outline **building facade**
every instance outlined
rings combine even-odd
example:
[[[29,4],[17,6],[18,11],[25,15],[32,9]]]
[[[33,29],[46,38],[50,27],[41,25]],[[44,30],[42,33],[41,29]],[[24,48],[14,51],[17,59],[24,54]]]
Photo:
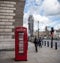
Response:
[[[23,26],[23,14],[25,1],[23,0],[0,0],[0,45],[1,43],[0,48],[2,49],[6,48],[5,49],[13,48],[15,44],[14,45],[15,40],[14,35],[15,35],[14,31],[15,33],[14,29],[15,31],[15,27],[19,26]],[[11,45],[12,45],[12,46],[11,47]]]

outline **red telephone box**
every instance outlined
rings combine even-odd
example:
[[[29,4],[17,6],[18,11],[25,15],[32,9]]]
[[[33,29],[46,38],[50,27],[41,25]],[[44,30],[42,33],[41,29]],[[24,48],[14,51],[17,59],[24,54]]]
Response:
[[[27,32],[27,28],[23,27],[16,27],[15,32],[15,60],[23,60],[21,61],[26,60],[27,60],[27,55],[28,43]]]

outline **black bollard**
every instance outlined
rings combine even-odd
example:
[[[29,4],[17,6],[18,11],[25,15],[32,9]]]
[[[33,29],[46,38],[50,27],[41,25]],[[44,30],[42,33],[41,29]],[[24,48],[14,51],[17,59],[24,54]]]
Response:
[[[53,36],[51,39],[51,48],[53,48]]]
[[[57,50],[57,42],[55,42],[55,50]]]
[[[45,42],[45,47],[46,45],[46,40]]]
[[[47,47],[49,47],[49,41],[47,41]]]
[[[51,48],[53,48],[53,42],[51,42]]]

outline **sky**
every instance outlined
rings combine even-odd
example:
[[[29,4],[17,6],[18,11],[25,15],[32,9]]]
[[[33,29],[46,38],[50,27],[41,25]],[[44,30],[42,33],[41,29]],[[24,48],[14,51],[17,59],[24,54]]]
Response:
[[[54,29],[60,29],[60,0],[25,0],[24,14],[24,20],[23,18],[24,24],[24,26],[28,28],[28,21],[29,15],[33,15],[34,19],[34,28],[35,32],[38,28],[37,29],[38,25],[38,20],[39,22],[39,27],[40,31],[44,31],[46,26],[48,26],[48,30],[50,27],[54,27]]]

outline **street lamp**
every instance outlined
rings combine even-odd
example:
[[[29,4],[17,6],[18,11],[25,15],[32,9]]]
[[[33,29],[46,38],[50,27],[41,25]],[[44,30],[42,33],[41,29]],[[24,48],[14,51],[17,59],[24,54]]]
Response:
[[[39,20],[38,22],[38,39],[39,37]]]

